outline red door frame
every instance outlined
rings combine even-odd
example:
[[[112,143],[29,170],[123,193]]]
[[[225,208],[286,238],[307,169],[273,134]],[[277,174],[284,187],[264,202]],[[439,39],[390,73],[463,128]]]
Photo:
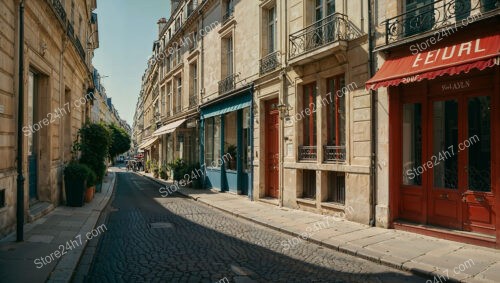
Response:
[[[401,164],[402,156],[401,152],[402,132],[402,106],[403,102],[402,95],[405,89],[415,85],[421,84],[420,88],[424,91],[425,101],[427,101],[430,87],[427,81],[423,82],[388,88],[389,108],[389,148],[393,150],[389,150],[389,203],[390,207],[389,214],[389,219],[390,227],[394,227],[394,222],[401,217],[400,204],[400,195],[402,179],[402,171]],[[493,78],[493,93],[491,97],[491,118],[492,124],[491,141],[492,147],[491,156],[492,192],[495,196],[496,233],[496,248],[500,248],[500,150],[493,145],[500,143],[500,125],[493,121],[500,121],[500,67],[496,66],[492,71],[486,70],[481,72],[477,71],[472,71],[468,74],[457,75],[452,77],[452,79],[467,78],[472,78],[478,76],[489,76]],[[443,237],[466,242],[481,244],[477,241],[469,240],[459,236],[459,237],[452,236],[448,237]],[[425,161],[428,156],[425,156],[428,151],[423,144],[422,152],[423,151],[422,157]],[[444,236],[440,233],[428,233],[433,235]],[[419,220],[426,223],[426,216]],[[440,81],[444,79],[437,79],[433,81]],[[446,77],[445,80],[450,80],[450,77]],[[423,128],[424,133],[429,131]],[[423,207],[425,212],[428,207]],[[419,231],[417,228],[412,230]],[[424,176],[422,182],[424,185]],[[422,116],[427,115],[423,113]]]

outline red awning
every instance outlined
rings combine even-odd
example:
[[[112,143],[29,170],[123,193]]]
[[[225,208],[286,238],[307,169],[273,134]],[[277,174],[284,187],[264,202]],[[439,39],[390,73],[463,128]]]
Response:
[[[438,76],[447,75],[454,75],[462,72],[466,73],[473,69],[477,69],[482,70],[499,64],[500,46],[500,34],[481,37],[471,40],[427,50],[407,56],[388,59],[374,76],[366,84],[367,89],[376,89],[380,87],[396,86],[402,83],[408,83],[417,82],[426,79],[433,79]],[[419,49],[410,47],[409,50],[416,51]]]

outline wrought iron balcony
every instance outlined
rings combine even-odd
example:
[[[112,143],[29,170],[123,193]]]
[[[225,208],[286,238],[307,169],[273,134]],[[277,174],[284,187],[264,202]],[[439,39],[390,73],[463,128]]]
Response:
[[[349,21],[347,16],[339,13],[335,13],[320,20],[299,31],[294,33],[289,36],[290,48],[289,53],[290,59],[325,46],[334,42],[345,40],[345,41],[354,39],[362,35],[360,31],[351,23]]]
[[[276,69],[281,63],[280,57],[280,53],[279,51],[275,51],[275,52],[269,54],[262,58],[259,63],[260,69],[260,75],[263,75],[272,71]]]
[[[234,8],[229,8],[231,9],[228,9],[226,13],[223,16],[223,20],[222,18],[223,23],[224,23],[229,20],[233,16],[234,12]]]
[[[72,24],[70,23],[68,23],[67,34],[70,38],[73,38],[74,36],[74,29]]]
[[[61,0],[49,0],[49,2],[54,10],[59,19],[64,23],[66,23],[67,17],[65,10],[60,1]]]
[[[300,161],[313,161],[317,160],[317,146],[299,146],[298,149],[298,157]]]
[[[195,93],[195,95],[191,95],[189,98],[189,109],[195,108],[197,106],[198,102],[198,97]]]
[[[407,11],[402,14],[385,21],[385,27],[386,31],[385,40],[386,44],[393,43],[407,37],[446,27],[455,24],[455,28],[461,23],[469,17],[474,21],[478,19],[482,13],[494,10],[500,8],[500,0],[478,0],[474,1],[456,0],[438,0],[426,5]]]
[[[77,50],[82,59],[85,60],[86,55],[85,50],[82,45],[78,37],[75,37],[74,39],[74,43]]]
[[[346,157],[346,147],[344,146],[325,146],[323,147],[324,153],[324,161],[343,162],[345,161]]]
[[[237,74],[233,74],[229,76],[218,82],[218,90],[219,94],[223,94],[235,89]]]

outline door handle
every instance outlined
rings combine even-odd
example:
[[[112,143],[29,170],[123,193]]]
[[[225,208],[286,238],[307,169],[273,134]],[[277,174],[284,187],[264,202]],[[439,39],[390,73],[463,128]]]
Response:
[[[441,194],[438,196],[442,199],[449,199],[448,196],[448,194],[446,193],[442,194]]]
[[[475,200],[478,202],[485,202],[485,198],[482,196],[475,196]]]

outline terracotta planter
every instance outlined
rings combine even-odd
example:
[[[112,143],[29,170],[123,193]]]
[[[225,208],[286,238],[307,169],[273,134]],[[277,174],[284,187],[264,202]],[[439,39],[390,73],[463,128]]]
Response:
[[[93,187],[88,187],[85,192],[85,202],[87,203],[91,202],[94,197],[95,191],[95,186],[91,186]]]

